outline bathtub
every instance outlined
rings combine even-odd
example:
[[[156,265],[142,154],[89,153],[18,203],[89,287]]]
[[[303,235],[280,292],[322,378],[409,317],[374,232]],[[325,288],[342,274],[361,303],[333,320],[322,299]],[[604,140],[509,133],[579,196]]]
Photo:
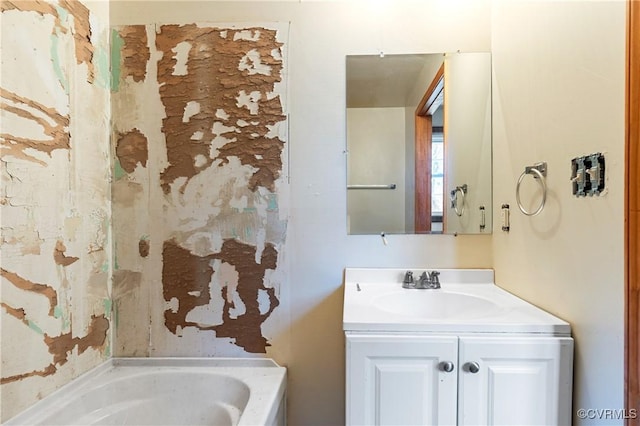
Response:
[[[213,425],[217,426],[236,425],[285,425],[285,404],[286,370],[269,359],[194,358],[113,358],[76,379],[8,421],[5,425]]]

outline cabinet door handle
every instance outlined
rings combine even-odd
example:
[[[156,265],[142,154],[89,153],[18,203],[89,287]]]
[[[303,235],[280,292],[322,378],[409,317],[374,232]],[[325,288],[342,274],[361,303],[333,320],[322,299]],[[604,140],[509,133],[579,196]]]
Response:
[[[479,372],[480,368],[479,364],[476,362],[469,362],[465,364],[465,366],[466,370],[474,374]]]
[[[454,363],[450,361],[444,361],[439,364],[440,369],[445,372],[452,372],[454,369]]]

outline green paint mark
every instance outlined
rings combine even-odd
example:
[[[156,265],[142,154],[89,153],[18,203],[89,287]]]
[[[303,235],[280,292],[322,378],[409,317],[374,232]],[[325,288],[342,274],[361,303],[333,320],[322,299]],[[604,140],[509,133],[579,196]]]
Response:
[[[54,72],[64,90],[66,95],[69,95],[69,84],[67,79],[61,66],[61,60],[59,55],[59,51],[60,33],[58,28],[56,28],[54,33],[51,34],[51,47],[50,52],[53,65]]]
[[[117,257],[117,243],[114,242],[113,261],[113,270],[115,271],[119,269],[119,267]]]
[[[109,264],[106,260],[102,265],[101,267],[101,271],[106,273],[107,272],[109,271]]]
[[[277,198],[275,194],[270,194],[268,197],[268,203],[267,210],[270,211],[277,211],[278,209]]]
[[[235,240],[236,239],[239,237],[237,232],[236,228],[232,228],[231,231],[232,236]]]
[[[55,308],[54,306],[54,318],[60,318],[63,316],[63,312],[61,307],[58,304]]]
[[[94,52],[93,60],[96,67],[96,77],[95,81],[98,86],[105,89],[109,89],[111,84],[110,80],[109,57],[107,50],[103,47],[98,47]]]
[[[118,159],[116,159],[114,163],[114,176],[116,180],[118,180],[127,175],[126,171],[123,169]]]
[[[117,302],[113,307],[113,311],[112,318],[114,325],[114,326],[117,330],[118,327],[119,321],[119,314]]]
[[[112,300],[109,298],[105,298],[103,301],[104,306],[105,316],[110,316],[112,311]]]
[[[32,321],[30,320],[28,320],[28,324],[29,328],[30,328],[36,332],[41,335],[45,335],[44,334],[43,330]]]
[[[252,213],[257,212],[257,208],[253,207],[247,207],[243,209],[244,214],[245,213]]]
[[[124,41],[116,29],[112,29],[111,36],[111,90],[116,93],[119,89],[119,86],[121,74],[121,70],[120,66],[121,62],[121,50],[124,45]]]
[[[111,350],[110,339],[106,339],[107,341],[105,348],[104,353],[107,359],[111,357]]]
[[[253,232],[251,228],[247,227],[245,229],[245,235],[247,239],[250,239],[252,235]]]
[[[59,19],[60,22],[67,22],[69,13],[68,13],[67,9],[64,8],[59,6],[60,5],[55,5],[55,6]]]

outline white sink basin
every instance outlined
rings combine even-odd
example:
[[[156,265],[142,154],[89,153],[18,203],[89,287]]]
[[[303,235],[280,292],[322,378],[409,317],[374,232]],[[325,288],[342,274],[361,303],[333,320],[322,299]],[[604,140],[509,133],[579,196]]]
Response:
[[[441,289],[401,289],[401,290],[373,298],[372,303],[374,307],[383,311],[408,317],[430,319],[445,319],[458,318],[472,319],[499,313],[502,309],[499,305],[487,299],[469,294],[445,291]]]
[[[351,332],[384,331],[388,332],[479,333],[493,333],[506,334],[535,333],[559,336],[570,336],[570,324],[515,296],[495,285],[493,270],[439,269],[441,289],[405,289],[401,286],[406,269],[384,268],[346,268],[344,279],[343,330]],[[425,269],[413,268],[414,274],[420,273]]]

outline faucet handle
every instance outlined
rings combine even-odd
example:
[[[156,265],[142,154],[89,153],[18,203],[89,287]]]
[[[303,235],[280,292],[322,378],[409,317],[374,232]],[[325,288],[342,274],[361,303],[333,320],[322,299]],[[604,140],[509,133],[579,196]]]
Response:
[[[432,284],[433,285],[437,285],[439,288],[440,284],[439,279],[440,272],[436,271],[431,271],[429,274],[429,279]]]
[[[414,280],[413,273],[412,271],[407,271],[405,274],[403,281],[403,287],[406,288],[412,288],[414,284]]]

